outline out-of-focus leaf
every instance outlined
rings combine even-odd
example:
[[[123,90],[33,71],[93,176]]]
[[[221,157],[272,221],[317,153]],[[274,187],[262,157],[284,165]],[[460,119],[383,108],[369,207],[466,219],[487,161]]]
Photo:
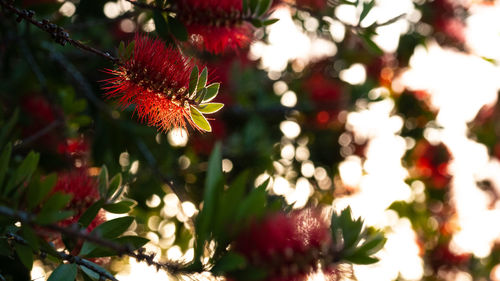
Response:
[[[266,20],[262,23],[264,26],[268,26],[273,24],[279,21],[279,19],[270,19]]]
[[[179,40],[182,41],[186,41],[188,38],[188,32],[185,26],[178,19],[174,17],[168,16],[168,24],[170,32]]]
[[[134,220],[134,217],[123,217],[115,219],[103,223],[99,225],[93,230],[92,230],[91,234],[98,235],[101,237],[108,239],[116,238],[128,229]],[[79,255],[84,256],[88,255],[90,253],[95,250],[98,246],[90,242],[86,241],[83,245],[79,254]]]
[[[218,260],[215,264],[211,271],[216,275],[225,274],[223,273],[229,272],[240,269],[243,269],[246,265],[246,258],[241,255],[234,252],[228,252],[228,253]]]
[[[66,281],[75,280],[77,273],[77,265],[73,263],[70,263],[66,264],[61,264],[54,270],[50,276],[47,281]]]
[[[204,190],[204,195],[203,208],[200,212],[195,222],[197,231],[196,232],[195,259],[196,261],[202,256],[204,243],[208,237],[209,233],[209,229],[213,221],[218,199],[222,193],[223,189],[222,159],[221,152],[221,144],[218,142],[215,146],[209,159],[207,173]]]
[[[31,247],[18,243],[14,244],[14,248],[20,260],[25,267],[29,270],[31,270],[33,265],[33,253]]]
[[[104,164],[101,168],[98,178],[99,188],[100,197],[102,198],[106,198],[108,188],[109,184],[109,176],[107,168]]]
[[[88,227],[97,215],[99,211],[105,203],[104,199],[100,199],[91,205],[80,217],[78,221],[79,224],[84,228]]]
[[[265,182],[258,187],[252,190],[248,196],[242,201],[237,211],[235,221],[239,222],[244,220],[250,217],[258,217],[263,214],[265,210],[266,198],[266,192],[265,190],[268,183],[269,183],[269,178]]]
[[[115,192],[122,184],[122,175],[119,173],[113,177],[110,181],[109,183],[107,192],[106,197],[107,199],[112,197],[112,196]]]
[[[3,195],[8,195],[14,188],[23,182],[28,180],[36,169],[37,167],[40,155],[32,151],[31,151],[16,170],[12,177],[3,191]]]
[[[359,23],[361,23],[371,10],[374,6],[375,4],[375,0],[371,0],[370,2],[363,2],[363,7],[360,16]]]
[[[4,179],[7,172],[9,162],[12,150],[12,146],[11,143],[8,143],[3,150],[0,156],[0,191],[3,184]]]
[[[168,25],[161,11],[155,9],[154,11],[153,9],[153,19],[155,26],[156,33],[162,38],[165,40],[169,40],[169,30]]]
[[[2,127],[0,131],[0,148],[3,148],[4,146],[5,141],[6,141],[8,136],[10,135],[12,130],[14,126],[17,122],[19,115],[19,110],[17,107],[12,116],[7,122],[6,124],[2,125]]]
[[[38,237],[35,233],[31,227],[27,225],[23,225],[21,229],[21,232],[22,236],[33,250],[38,253],[39,247]]]
[[[57,173],[52,173],[36,184],[29,186],[27,193],[28,200],[27,204],[29,209],[31,209],[38,205],[49,193],[57,182]]]
[[[258,8],[256,12],[257,16],[261,16],[267,12],[271,6],[272,2],[272,0],[260,0],[259,3]]]
[[[132,207],[136,204],[135,202],[131,201],[124,200],[116,203],[109,204],[105,204],[103,207],[105,210],[112,213],[121,214],[130,212]]]

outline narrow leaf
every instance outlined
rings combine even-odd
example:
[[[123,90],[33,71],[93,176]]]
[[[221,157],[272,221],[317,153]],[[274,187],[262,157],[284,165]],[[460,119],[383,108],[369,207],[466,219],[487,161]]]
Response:
[[[17,107],[12,116],[7,122],[7,123],[3,125],[0,131],[0,148],[2,148],[7,137],[11,135],[11,132],[15,124],[17,123],[19,115],[19,110]]]
[[[268,26],[273,24],[279,21],[279,19],[275,19],[277,18],[273,19],[269,19],[264,21],[263,24],[264,26]]]
[[[3,194],[6,195],[10,193],[13,189],[24,181],[28,180],[36,169],[37,167],[40,155],[32,151],[26,156],[26,157],[17,169],[13,176],[9,181],[7,185],[3,191]]]
[[[0,191],[2,186],[6,175],[9,162],[12,150],[12,146],[9,142],[5,147],[0,157]]]
[[[260,0],[258,8],[256,14],[258,15],[256,16],[261,16],[266,13],[271,6],[272,2],[272,0]]]
[[[116,175],[110,180],[106,196],[107,199],[112,197],[115,192],[122,184],[122,175],[119,173]]]
[[[236,270],[241,269],[243,269],[246,265],[246,258],[241,255],[234,252],[229,252],[217,261],[211,271],[216,275],[222,274]]]
[[[208,76],[208,72],[207,67],[204,67],[198,79],[197,87],[197,91],[198,93],[201,89],[205,88]]]
[[[68,263],[70,264],[61,264],[54,270],[50,276],[47,281],[64,281],[75,280],[77,273],[77,265],[73,263]]]
[[[57,182],[57,173],[52,173],[44,178],[43,180],[35,184],[29,186],[27,194],[28,198],[28,208],[31,209],[38,205],[49,193]]]
[[[363,7],[362,11],[360,15],[359,23],[361,23],[363,20],[368,14],[374,6],[375,4],[375,0],[371,0],[370,2],[365,2],[363,3]]]
[[[225,104],[219,103],[206,103],[208,104],[203,104],[198,107],[199,111],[204,114],[210,114],[218,112],[224,105]]]
[[[154,11],[153,9],[153,19],[155,26],[156,33],[162,38],[165,40],[169,40],[168,24],[167,23],[164,17],[160,11],[155,9]]]
[[[195,93],[198,82],[199,72],[199,71],[197,66],[194,66],[192,70],[190,75],[189,86],[189,94]]]
[[[130,212],[131,208],[131,202],[129,201],[123,201],[119,202],[111,204],[105,204],[103,207],[106,211],[117,214],[121,214]]]
[[[33,254],[32,250],[29,246],[17,243],[16,243],[14,247],[17,254],[19,258],[22,263],[28,270],[32,270],[33,260]]]
[[[185,26],[178,19],[174,17],[168,16],[168,24],[170,32],[175,36],[175,38],[181,41],[186,41],[188,38],[188,32]]]
[[[78,221],[78,222],[83,228],[87,228],[97,215],[99,211],[102,207],[104,205],[104,201],[105,200],[101,199],[91,205],[80,217]]]
[[[211,126],[201,112],[193,106],[191,104],[190,109],[191,119],[192,119],[199,129],[209,132],[211,132]]]
[[[211,84],[206,87],[207,91],[206,95],[205,96],[202,101],[202,103],[210,102],[212,100],[217,96],[220,86],[220,83],[214,83],[212,84]]]
[[[104,164],[101,168],[98,178],[99,188],[100,197],[102,198],[106,198],[108,186],[109,186],[109,177],[107,168]]]

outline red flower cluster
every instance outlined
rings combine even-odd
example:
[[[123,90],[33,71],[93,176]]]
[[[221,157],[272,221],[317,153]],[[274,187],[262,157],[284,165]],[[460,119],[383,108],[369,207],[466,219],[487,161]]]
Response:
[[[242,21],[242,0],[177,0],[179,12],[178,16],[180,20],[186,27],[190,36],[191,43],[198,48],[213,53],[218,54],[230,49],[234,50],[246,46],[251,40],[251,34],[252,30],[249,24]]]
[[[451,178],[447,170],[451,156],[447,148],[442,144],[434,146],[424,140],[415,146],[414,154],[416,158],[416,164],[415,164],[417,173],[422,177],[429,180],[430,186],[439,189],[444,188],[448,185]]]
[[[119,105],[125,108],[135,104],[135,111],[141,121],[145,122],[150,126],[156,126],[162,131],[166,131],[172,128],[186,128],[186,120],[194,128],[199,129],[191,119],[189,105],[195,102],[189,98],[188,88],[190,74],[194,66],[193,62],[183,56],[175,49],[167,47],[160,39],[151,39],[146,36],[135,35],[134,51],[130,59],[124,62],[115,70],[106,70],[117,77],[105,80],[107,83],[105,96],[109,98],[117,98]]]
[[[66,209],[76,212],[74,216],[59,223],[63,226],[70,225],[77,222],[80,217],[85,211],[90,206],[99,199],[98,186],[97,180],[89,175],[86,169],[82,168],[67,172],[58,174],[58,180],[53,190],[55,192],[59,191],[73,196]],[[104,221],[104,215],[100,213],[94,220],[87,229],[88,232]]]
[[[266,281],[303,281],[307,279],[308,275],[318,269],[318,262],[320,251],[329,248],[332,242],[331,235],[328,225],[325,220],[321,215],[319,211],[311,209],[305,209],[298,211],[294,211],[290,214],[278,213],[269,216],[257,223],[252,224],[248,230],[243,232],[236,241],[235,250],[246,256],[250,263],[256,266],[265,268],[268,272],[268,276]]]

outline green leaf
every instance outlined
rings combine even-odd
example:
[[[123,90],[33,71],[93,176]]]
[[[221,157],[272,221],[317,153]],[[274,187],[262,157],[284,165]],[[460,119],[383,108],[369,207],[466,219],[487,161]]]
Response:
[[[242,9],[243,13],[246,13],[248,9],[248,0],[242,0]]]
[[[8,195],[14,188],[23,182],[28,180],[36,169],[37,167],[40,155],[32,151],[31,151],[16,170],[14,174],[3,191],[3,195]]]
[[[14,246],[16,252],[20,260],[25,267],[29,270],[31,270],[33,265],[33,254],[32,250],[29,246],[18,243],[17,242]]]
[[[198,93],[201,89],[205,88],[208,76],[208,72],[207,67],[204,67],[198,79],[197,87],[197,91]]]
[[[80,268],[84,273],[85,274],[93,280],[99,280],[100,276],[100,275],[91,269],[89,268],[91,267],[95,268],[111,276],[112,276],[112,274],[102,267],[88,260],[84,259],[82,259],[82,265],[80,265]]]
[[[228,253],[218,260],[215,264],[211,271],[216,275],[222,275],[225,273],[240,269],[243,269],[246,265],[246,258],[241,255],[234,252],[228,252]]]
[[[199,71],[197,66],[194,66],[192,70],[190,75],[189,86],[189,94],[195,93],[196,89],[198,83]]]
[[[87,228],[97,215],[99,211],[105,203],[104,199],[101,199],[91,205],[80,217],[78,221],[78,222],[83,228]]]
[[[70,264],[61,264],[54,270],[50,276],[47,281],[68,281],[75,280],[77,273],[77,265],[73,263],[68,263]]]
[[[121,214],[130,212],[132,207],[133,206],[137,203],[130,201],[121,201],[116,203],[110,204],[105,204],[103,207],[106,211],[117,214]]]
[[[250,1],[249,4],[250,13],[253,14],[255,14],[257,8],[259,3],[259,0],[248,0]]]
[[[110,239],[116,238],[128,229],[134,220],[134,217],[123,217],[115,219],[103,223],[99,225],[93,230],[92,230],[91,234],[98,235],[103,238]],[[83,245],[79,254],[79,255],[84,256],[88,255],[100,246],[98,246],[90,242],[86,241]]]
[[[201,112],[193,106],[191,104],[190,109],[191,119],[192,119],[199,129],[209,132],[211,132],[211,126]]]
[[[369,35],[365,34],[360,34],[360,36],[362,39],[365,45],[373,52],[378,55],[382,55],[384,52],[370,37]]]
[[[72,194],[67,194],[60,192],[56,192],[47,199],[44,203],[40,212],[40,214],[43,214],[51,212],[60,210],[68,204],[72,198]]]
[[[129,60],[131,57],[133,53],[135,45],[135,41],[131,41],[127,46],[123,55],[123,57],[125,60]]]
[[[207,88],[202,88],[196,95],[195,100],[199,105],[203,100],[205,97],[207,93]]]
[[[99,174],[98,178],[100,198],[106,198],[108,188],[109,184],[109,177],[107,167],[104,165],[103,165]]]
[[[266,13],[271,6],[272,2],[272,0],[260,0],[259,5],[257,11],[257,16],[261,16]]]
[[[58,210],[60,211],[55,211],[42,214],[38,214],[36,218],[36,222],[41,225],[43,225],[57,222],[70,217],[74,215],[74,212],[70,210]]]
[[[368,14],[374,6],[375,4],[375,0],[371,0],[370,2],[364,2],[363,5],[362,11],[360,15],[359,23],[361,23],[363,20]]]
[[[149,239],[137,236],[123,236],[112,240],[115,242],[124,245],[128,245],[132,251],[140,248],[149,242]]]
[[[359,254],[365,255],[369,256],[374,254],[383,248],[387,240],[382,234],[383,233],[377,233],[373,235],[372,235],[360,246],[356,249],[354,255]]]
[[[252,18],[250,21],[253,26],[257,28],[259,28],[263,26],[263,21],[259,19],[255,18]]]
[[[31,209],[38,205],[49,193],[55,185],[57,181],[57,173],[51,173],[42,180],[36,184],[33,184],[28,187],[27,195],[28,199],[28,209]]]
[[[202,101],[202,103],[210,102],[212,100],[217,96],[220,86],[220,83],[214,83],[212,84],[211,84],[206,87],[207,91],[206,95],[205,96]]]
[[[380,259],[366,256],[356,256],[352,255],[354,256],[347,257],[344,259],[355,264],[359,264],[364,265],[372,264],[378,262],[379,260]]]
[[[113,177],[110,181],[108,187],[106,198],[107,199],[111,198],[112,196],[115,192],[122,184],[122,175],[119,173]]]
[[[38,252],[39,248],[39,246],[38,237],[30,226],[24,224],[21,229],[21,233],[22,237],[26,240],[31,248],[36,252]]]
[[[162,9],[164,5],[164,1],[166,0],[155,0],[156,6],[157,8]]]
[[[218,112],[224,105],[225,104],[219,103],[205,103],[207,104],[203,104],[198,107],[199,111],[204,114],[210,114]]]
[[[188,38],[188,32],[185,26],[176,18],[169,16],[168,17],[168,24],[170,32],[179,40],[182,41],[186,41]]]
[[[266,20],[262,23],[264,26],[268,26],[273,24],[279,21],[279,19],[270,19]]]
[[[202,256],[204,243],[209,236],[210,226],[213,222],[215,210],[217,205],[217,200],[222,193],[223,189],[222,158],[221,153],[221,144],[217,143],[214,148],[208,162],[208,168],[205,182],[203,208],[200,212],[196,220],[196,225],[197,233],[195,249],[195,260],[198,260]]]
[[[356,246],[356,244],[359,240],[363,222],[360,218],[353,220],[350,206],[341,211],[340,215],[333,214],[332,217],[331,226],[332,230],[332,234],[334,238],[334,242],[336,240],[335,236],[338,232],[342,233],[344,244],[344,250],[347,251],[351,250],[352,247]]]
[[[153,19],[155,26],[156,33],[162,38],[165,40],[169,40],[169,30],[168,25],[163,15],[160,11],[156,10],[153,10]]]
[[[267,193],[265,191],[270,179],[267,179],[263,184],[256,188],[252,190],[248,196],[241,202],[237,211],[235,220],[238,222],[250,217],[258,217],[264,213],[265,209]]]
[[[12,116],[6,124],[2,125],[2,129],[0,131],[0,148],[2,148],[3,147],[7,137],[11,135],[11,132],[15,124],[17,123],[19,115],[19,110],[20,109],[16,108]]]
[[[0,156],[0,190],[1,190],[5,176],[6,175],[9,162],[11,155],[12,150],[12,146],[11,143],[8,143],[2,152],[2,153]]]
[[[123,61],[123,57],[125,52],[125,43],[122,41],[120,41],[118,49],[118,54],[120,58],[122,58]]]

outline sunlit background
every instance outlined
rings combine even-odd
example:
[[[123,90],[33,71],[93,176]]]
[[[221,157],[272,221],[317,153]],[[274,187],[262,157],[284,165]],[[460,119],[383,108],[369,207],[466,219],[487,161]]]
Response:
[[[415,49],[407,69],[392,74],[392,84],[372,89],[367,96],[371,99],[359,102],[354,110],[341,112],[337,117],[346,124],[346,132],[338,138],[344,160],[338,165],[339,179],[328,176],[327,168],[311,162],[307,136],[302,135],[301,123],[293,118],[283,119],[279,126],[282,136],[279,146],[281,159],[274,161],[274,174],[262,174],[255,180],[255,186],[270,178],[269,193],[283,196],[295,209],[305,206],[313,192],[309,179],[315,179],[320,189],[329,191],[334,183],[352,190],[351,194],[333,200],[332,210],[340,210],[349,205],[356,216],[363,217],[367,225],[386,230],[388,241],[383,250],[376,255],[382,260],[374,265],[353,267],[359,281],[388,280],[421,280],[426,272],[416,234],[409,220],[387,208],[396,201],[421,202],[425,200],[424,182],[414,181],[408,186],[409,172],[402,161],[405,152],[415,147],[415,140],[399,135],[404,126],[408,126],[403,118],[395,113],[395,103],[391,96],[408,90],[425,92],[430,107],[437,112],[436,120],[428,125],[424,132],[425,139],[432,144],[444,143],[452,155],[448,171],[452,175],[450,200],[456,209],[454,224],[457,230],[453,235],[451,249],[458,254],[470,253],[479,258],[488,257],[495,242],[500,241],[500,203],[491,204],[491,195],[478,187],[477,181],[489,180],[500,193],[500,163],[498,159],[490,157],[484,145],[469,137],[467,124],[475,118],[481,108],[495,104],[500,86],[500,69],[495,61],[500,61],[500,4],[485,4],[480,1],[456,0],[470,7],[465,29],[465,51],[441,46],[432,40]],[[324,19],[329,23],[332,40],[319,39],[313,32],[318,26],[318,21],[307,13],[301,13],[305,23],[304,29],[293,21],[290,7],[278,7],[271,16],[281,20],[267,28],[268,40],[254,42],[250,48],[249,59],[256,61],[274,82],[273,89],[283,106],[292,108],[297,104],[298,96],[280,77],[289,64],[297,73],[310,63],[337,54],[337,42],[342,41],[347,31],[346,25],[356,25],[362,6],[338,5],[334,17]],[[159,215],[149,217],[147,238],[151,240],[145,248],[157,254],[156,259],[190,260],[193,256],[193,248],[184,251],[173,243],[177,232],[173,218],[184,223],[187,230],[192,228],[192,218],[198,211],[194,203],[181,201],[166,189],[167,194],[162,197],[154,195],[146,202],[148,207],[155,208],[163,204]],[[430,27],[417,24],[422,16],[414,6],[422,0],[378,0],[374,9],[362,22],[363,27],[375,22],[383,22],[402,14],[400,19],[391,24],[378,28],[374,41],[384,52],[393,53],[397,49],[400,35],[415,25],[424,36]],[[170,280],[168,275],[126,257],[120,262],[113,264],[113,268],[121,271],[115,277],[120,280]],[[352,85],[364,84],[367,74],[366,66],[360,63],[345,66],[340,72],[340,79]],[[133,7],[126,0],[106,2],[103,13],[109,18],[117,18]],[[166,137],[171,146],[182,147],[188,143],[188,134],[181,129],[171,131]],[[139,162],[129,163],[128,155],[125,151],[120,158],[120,164],[136,174]],[[128,19],[122,19],[119,24],[123,32],[136,33],[137,24]],[[66,0],[59,10],[62,15],[69,17],[75,12],[75,4]],[[33,280],[43,280],[47,274],[39,264],[35,264],[32,273]],[[448,280],[474,280],[469,273],[457,271]],[[353,154],[353,145],[367,142],[363,158]],[[191,163],[188,157],[182,156],[177,160],[181,169],[188,169]],[[490,280],[500,280],[500,263],[490,273]],[[233,165],[231,159],[223,159],[224,172],[231,172]],[[141,25],[144,31],[152,31],[155,27],[151,19]],[[291,168],[294,161],[300,163],[300,172]],[[317,275],[313,280],[322,280]],[[139,16],[139,22],[146,20]],[[430,220],[429,226],[436,224]]]

